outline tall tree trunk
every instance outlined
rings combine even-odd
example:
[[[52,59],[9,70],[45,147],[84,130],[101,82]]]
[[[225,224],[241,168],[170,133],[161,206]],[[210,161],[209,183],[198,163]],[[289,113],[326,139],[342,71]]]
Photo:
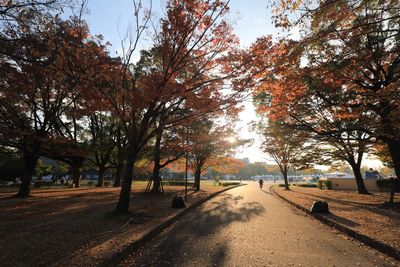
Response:
[[[361,171],[361,166],[353,162],[349,162],[354,174],[357,186],[358,193],[361,194],[369,194],[369,193],[365,186]]]
[[[200,190],[200,184],[201,172],[201,168],[196,168],[195,173],[194,187],[196,191]]]
[[[123,177],[124,164],[121,162],[117,164],[116,169],[116,173],[114,182],[113,187],[120,187],[121,185],[122,175]]]
[[[106,168],[104,166],[100,166],[98,172],[98,182],[96,186],[97,187],[103,187],[104,185],[104,176]]]
[[[383,136],[382,140],[387,144],[389,152],[390,153],[393,165],[397,178],[400,178],[400,141],[398,138],[399,134],[398,125],[394,124],[390,116],[391,110],[386,108],[391,105],[386,101],[380,104],[384,107],[381,111],[379,115],[381,116],[381,125],[384,136]]]
[[[80,187],[80,183],[82,174],[83,161],[81,160],[74,160],[71,167],[72,167],[73,183],[76,189]]]
[[[161,167],[160,165],[161,157],[160,155],[161,151],[161,143],[163,131],[158,129],[156,137],[156,142],[154,148],[153,161],[154,159],[154,165],[152,177],[153,181],[153,187],[151,191],[151,192],[156,193],[160,193],[161,191],[161,185],[160,187],[161,180],[159,175]]]
[[[285,190],[291,190],[289,189],[288,176],[288,168],[286,167],[282,168],[281,167],[281,172],[283,176],[284,180],[285,188]]]
[[[20,198],[25,198],[30,197],[30,187],[36,164],[39,158],[39,149],[37,148],[33,148],[34,150],[33,152],[29,151],[26,151],[23,153],[24,167],[21,179],[21,184],[19,188],[19,190],[16,196]]]
[[[159,175],[161,167],[159,163],[160,162],[155,162],[152,175],[153,182],[153,186],[151,192],[154,193],[160,193],[161,191],[161,182],[160,175]]]
[[[133,167],[135,163],[137,155],[137,151],[136,150],[128,149],[128,152],[124,177],[122,183],[121,189],[118,202],[117,204],[116,211],[118,213],[128,213],[129,211],[130,197],[132,182],[133,174]]]
[[[399,178],[400,180],[400,140],[389,140],[386,142],[390,153],[393,165],[397,178]]]

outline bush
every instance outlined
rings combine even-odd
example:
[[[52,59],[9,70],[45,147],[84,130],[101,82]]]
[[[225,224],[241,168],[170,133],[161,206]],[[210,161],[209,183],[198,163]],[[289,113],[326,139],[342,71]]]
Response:
[[[316,188],[317,188],[317,184],[313,184],[315,183],[311,184],[297,184],[297,186],[301,187]]]
[[[34,187],[37,188],[42,188],[40,187],[45,186],[49,187],[54,184],[53,183],[52,181],[40,180],[38,180],[34,182]]]
[[[94,186],[94,182],[93,181],[89,181],[87,184],[89,187]]]
[[[222,186],[226,187],[227,186],[231,186],[238,185],[241,183],[239,182],[220,182],[219,185]]]
[[[185,186],[185,181],[162,181],[163,186],[164,185],[175,186]],[[192,181],[188,181],[188,186],[193,186],[194,184],[194,182]]]
[[[285,184],[280,184],[277,186],[281,187],[285,187]],[[288,184],[288,186],[292,186],[292,184]]]
[[[378,179],[377,181],[376,179],[377,186],[382,189],[389,189],[390,187],[390,179]]]
[[[331,190],[332,188],[332,182],[329,180],[318,180],[316,187],[317,187],[322,190],[323,189]]]
[[[399,189],[397,188],[400,188],[400,179],[378,179],[377,181],[376,179],[377,186],[381,189],[389,190],[391,186],[391,183],[394,182],[396,186],[397,192]]]
[[[104,183],[104,187],[110,187],[111,186],[111,182],[109,181],[105,181]]]

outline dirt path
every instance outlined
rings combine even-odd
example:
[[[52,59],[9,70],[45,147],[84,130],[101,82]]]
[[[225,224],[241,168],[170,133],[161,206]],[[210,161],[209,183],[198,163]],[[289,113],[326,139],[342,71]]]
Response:
[[[278,199],[267,191],[261,191],[256,183],[252,183],[247,186],[236,188],[213,199],[199,207],[184,217],[165,231],[156,239],[148,243],[142,248],[131,255],[120,264],[123,266],[398,266],[399,263],[374,250],[370,249],[322,224]]]

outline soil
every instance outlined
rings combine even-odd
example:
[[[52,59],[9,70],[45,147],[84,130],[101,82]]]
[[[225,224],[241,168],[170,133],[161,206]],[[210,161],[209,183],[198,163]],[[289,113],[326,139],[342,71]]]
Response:
[[[330,214],[325,215],[330,219],[360,233],[398,249],[400,249],[400,196],[396,193],[395,200],[395,204],[390,206],[384,203],[389,200],[389,193],[381,192],[375,192],[370,195],[361,195],[354,191],[346,190],[321,190],[317,188],[308,188],[295,186],[291,186],[289,190],[285,190],[281,187],[273,187],[274,192],[303,207],[309,209],[314,201],[326,201],[329,206]]]
[[[64,189],[49,189],[33,190],[31,198],[25,199],[10,198],[11,193],[0,193],[0,258],[1,266],[70,266],[74,265],[91,266],[98,265],[105,258],[118,251],[144,234],[149,228],[158,224],[176,214],[179,210],[170,208],[173,195],[184,194],[183,186],[164,186],[164,194],[158,194],[144,193],[146,183],[133,184],[132,195],[129,214],[119,215],[114,212],[120,188]],[[200,191],[196,192],[190,190],[186,204],[190,205],[196,201],[224,188],[205,183]]]

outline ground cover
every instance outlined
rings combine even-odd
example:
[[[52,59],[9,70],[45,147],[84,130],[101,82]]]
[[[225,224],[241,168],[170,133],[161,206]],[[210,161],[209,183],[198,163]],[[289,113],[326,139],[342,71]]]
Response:
[[[118,251],[124,246],[136,240],[152,227],[175,215],[179,210],[170,208],[172,196],[178,194],[183,194],[184,186],[164,186],[165,194],[149,194],[144,192],[147,182],[135,182],[133,186],[130,213],[126,215],[117,215],[113,213],[119,194],[120,188],[43,189],[33,189],[31,198],[25,199],[9,198],[13,193],[0,193],[0,256],[0,261],[3,266],[74,265],[97,265],[105,258]],[[202,190],[196,192],[190,189],[186,205],[191,205],[198,200],[227,187],[214,186],[212,182],[202,182]]]
[[[344,190],[321,190],[317,188],[310,188],[294,186],[289,187],[292,190],[285,190],[282,187],[274,186],[273,191],[287,199],[305,208],[309,209],[314,201],[320,200],[328,203],[331,214],[324,215],[333,221],[395,248],[400,249],[400,198],[397,194],[395,198],[396,205],[389,207],[383,203],[389,199],[388,192],[375,192],[370,195],[361,195],[354,191]]]

